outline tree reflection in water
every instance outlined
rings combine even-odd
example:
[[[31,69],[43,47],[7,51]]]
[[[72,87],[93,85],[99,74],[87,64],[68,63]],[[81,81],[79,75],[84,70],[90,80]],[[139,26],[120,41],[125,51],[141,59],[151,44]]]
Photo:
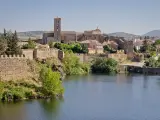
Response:
[[[61,103],[62,105],[63,99],[63,98],[59,99],[55,99],[41,100],[39,102],[42,107],[44,110],[45,115],[46,119],[47,120],[49,120],[53,118],[57,118],[59,116],[60,108]]]
[[[0,102],[0,120],[23,120],[21,119],[26,120],[24,119],[25,117],[25,112],[26,112],[24,108],[24,103],[22,102],[18,102],[4,103]]]

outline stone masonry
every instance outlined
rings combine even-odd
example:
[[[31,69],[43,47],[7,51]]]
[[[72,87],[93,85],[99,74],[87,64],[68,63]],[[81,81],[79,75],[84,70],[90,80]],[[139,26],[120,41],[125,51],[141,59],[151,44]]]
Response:
[[[11,80],[24,79],[29,77],[30,76],[29,69],[30,69],[28,65],[27,64],[27,59],[25,57],[21,56],[2,56],[1,54],[0,59],[0,79],[3,80]]]

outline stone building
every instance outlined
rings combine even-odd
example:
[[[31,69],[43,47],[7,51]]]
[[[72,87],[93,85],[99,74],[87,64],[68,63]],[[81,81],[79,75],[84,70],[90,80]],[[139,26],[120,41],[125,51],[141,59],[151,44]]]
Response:
[[[58,42],[59,41],[61,41],[61,18],[57,18],[59,17],[55,18],[54,19],[54,40]]]
[[[133,41],[129,40],[131,41],[125,41],[124,48],[125,54],[133,54],[134,48]]]
[[[87,46],[88,50],[88,53],[91,54],[102,54],[104,49],[103,50],[103,45],[99,42],[96,40],[86,40],[79,43],[81,44],[85,44],[83,45]]]

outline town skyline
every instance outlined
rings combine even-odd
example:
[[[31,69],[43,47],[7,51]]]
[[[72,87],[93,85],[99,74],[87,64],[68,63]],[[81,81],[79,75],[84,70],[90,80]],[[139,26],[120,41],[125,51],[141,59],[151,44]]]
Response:
[[[67,31],[74,31],[81,32],[85,30],[90,30],[94,29],[98,26],[104,34],[105,33],[124,32],[133,34],[138,35],[142,35],[149,31],[160,29],[160,25],[158,24],[160,19],[157,15],[158,14],[160,1],[156,0],[152,1],[143,1],[145,0],[137,1],[139,0],[131,1],[123,0],[119,1],[115,0],[114,1],[108,0],[95,0],[91,3],[87,1],[87,2],[83,0],[79,1],[69,1],[65,4],[64,0],[58,1],[60,2],[48,0],[46,1],[42,0],[38,0],[30,1],[32,0],[25,1],[21,1],[17,0],[13,1],[6,0],[2,0],[0,6],[1,10],[0,12],[1,16],[0,23],[0,32],[3,32],[3,28],[15,30],[19,32],[30,31],[35,31],[39,30],[48,31],[53,30],[53,23],[54,17],[58,16],[62,18],[62,30]]]

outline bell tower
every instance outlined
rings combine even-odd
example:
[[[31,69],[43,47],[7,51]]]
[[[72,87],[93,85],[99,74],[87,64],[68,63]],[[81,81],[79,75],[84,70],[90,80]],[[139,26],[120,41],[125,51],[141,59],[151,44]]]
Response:
[[[57,17],[58,18],[54,18],[54,41],[59,42],[61,42],[61,18]]]

